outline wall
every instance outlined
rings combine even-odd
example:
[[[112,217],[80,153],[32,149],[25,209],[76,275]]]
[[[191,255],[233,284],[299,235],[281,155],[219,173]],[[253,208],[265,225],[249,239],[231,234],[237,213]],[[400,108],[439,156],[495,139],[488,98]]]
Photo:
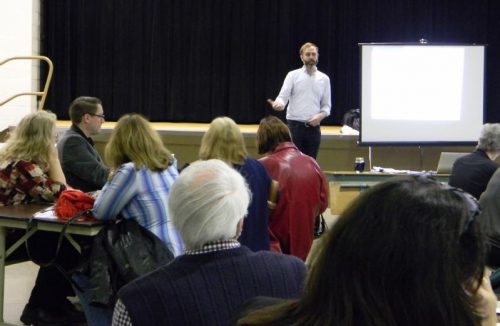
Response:
[[[39,48],[40,14],[40,0],[1,0],[0,5],[0,63],[8,58],[15,56],[28,56],[38,54]],[[0,66],[0,102],[2,102],[11,96],[18,93],[38,91],[39,77],[38,69],[39,65],[37,61],[25,60],[20,61],[11,61]],[[4,130],[10,125],[16,125],[19,120],[26,114],[36,109],[36,97],[32,96],[21,96],[7,103],[0,107],[0,131]]]
[[[469,152],[473,151],[474,147],[436,147],[426,147],[421,149],[417,147],[372,147],[372,153],[373,165],[389,168],[420,171],[425,170],[427,171],[436,169],[440,153],[444,151],[451,152]],[[318,160],[323,171],[352,171],[354,167],[354,161],[356,157],[361,156],[365,158],[366,164],[366,170],[368,170],[368,147],[361,147],[357,145],[356,140],[350,137],[331,137],[322,139]],[[183,166],[185,163],[192,162],[198,159],[198,153],[202,135],[162,135],[162,138],[167,148],[173,152],[178,160],[179,167]],[[111,132],[107,131],[93,137],[95,141],[98,151],[103,154],[105,145]],[[245,142],[250,156],[254,158],[258,158],[255,143],[255,135],[245,135]]]

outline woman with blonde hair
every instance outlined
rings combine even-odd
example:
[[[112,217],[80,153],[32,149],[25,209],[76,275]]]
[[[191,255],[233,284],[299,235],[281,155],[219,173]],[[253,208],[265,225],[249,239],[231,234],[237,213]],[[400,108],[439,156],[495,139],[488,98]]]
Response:
[[[106,183],[95,202],[92,214],[98,219],[105,220],[115,219],[120,214],[123,218],[136,220],[139,224],[153,233],[163,241],[171,252],[176,256],[183,253],[184,247],[179,235],[172,225],[167,210],[167,202],[170,189],[178,174],[174,157],[164,146],[158,133],[152,128],[147,120],[138,114],[126,114],[119,119],[108,143],[105,149],[105,159],[114,172],[110,175],[110,180]]]
[[[119,214],[122,218],[134,220],[140,225],[154,234],[164,243],[173,256],[184,254],[184,246],[179,234],[173,225],[167,209],[167,204],[171,187],[178,176],[176,162],[172,154],[165,148],[159,135],[151,126],[148,120],[138,114],[133,113],[122,116],[118,121],[105,148],[105,160],[112,170],[108,181],[104,186],[96,199],[92,212],[95,217],[100,220],[115,220]],[[79,287],[77,292],[87,317],[88,326],[111,325],[113,310],[113,306],[98,306],[92,304],[92,290],[102,285],[92,283],[86,275],[75,274],[72,278]]]
[[[56,132],[56,115],[46,111],[40,111],[29,114],[22,119],[5,145],[0,151],[0,206],[21,204],[36,201],[54,202],[62,191],[66,188],[66,181],[59,162],[55,146]],[[12,179],[18,181],[13,184]]]
[[[17,205],[38,202],[55,202],[66,186],[66,181],[60,164],[55,146],[56,138],[56,115],[46,111],[37,111],[23,117],[0,152],[0,206]],[[71,287],[64,276],[54,266],[40,268],[28,302],[20,318],[24,324],[47,325],[75,324],[84,320],[83,316],[67,299],[67,295],[73,295]],[[25,246],[21,246],[10,255],[8,259],[25,259],[33,256],[37,260],[46,261],[52,257],[58,238],[58,233],[38,231],[29,240],[30,256],[27,255]],[[76,262],[77,252],[64,240],[57,262],[64,267],[72,266]],[[25,234],[24,230],[10,230],[7,235],[6,242],[7,248]]]
[[[252,193],[252,198],[239,240],[244,245],[248,247],[254,251],[270,249],[270,241],[268,225],[268,207],[267,202],[272,180],[262,165],[257,161],[248,157],[248,153],[246,149],[243,136],[237,124],[230,117],[218,117],[212,121],[208,130],[203,136],[199,153],[200,160],[219,159],[225,162],[240,172],[247,182]]]

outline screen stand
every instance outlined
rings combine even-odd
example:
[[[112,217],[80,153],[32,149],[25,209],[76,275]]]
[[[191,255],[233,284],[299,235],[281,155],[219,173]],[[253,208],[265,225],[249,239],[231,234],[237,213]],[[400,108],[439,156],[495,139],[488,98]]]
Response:
[[[368,153],[369,169],[370,173],[372,170],[372,148],[370,145],[368,148]]]
[[[424,165],[423,159],[424,155],[424,150],[422,146],[418,146],[419,148],[419,152],[420,170],[423,171],[424,169],[423,167]]]

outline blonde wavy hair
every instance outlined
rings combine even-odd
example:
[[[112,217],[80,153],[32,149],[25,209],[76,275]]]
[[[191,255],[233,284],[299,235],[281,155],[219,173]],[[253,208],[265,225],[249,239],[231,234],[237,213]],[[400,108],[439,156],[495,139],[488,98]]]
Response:
[[[56,122],[57,118],[55,114],[50,112],[41,110],[27,115],[23,117],[7,141],[5,146],[0,151],[0,162],[21,160],[37,164],[42,170],[47,171],[49,167],[49,163],[51,154],[54,150],[55,140]]]
[[[212,121],[208,130],[203,136],[199,153],[200,160],[219,159],[231,165],[235,164],[242,165],[248,156],[244,141],[243,136],[237,124],[230,117],[218,117]]]
[[[148,120],[136,113],[123,115],[118,121],[105,148],[105,159],[114,170],[126,162],[133,162],[136,170],[138,170],[143,166],[150,170],[158,172],[163,171],[173,164],[174,159],[171,153],[163,144],[158,132],[153,129]]]

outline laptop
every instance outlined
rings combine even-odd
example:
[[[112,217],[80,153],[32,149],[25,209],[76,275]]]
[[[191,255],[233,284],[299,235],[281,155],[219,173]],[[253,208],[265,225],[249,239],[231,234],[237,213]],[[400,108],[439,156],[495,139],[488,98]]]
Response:
[[[441,152],[437,168],[437,174],[449,174],[451,173],[454,162],[459,158],[465,155],[469,154],[470,153],[456,152]]]

